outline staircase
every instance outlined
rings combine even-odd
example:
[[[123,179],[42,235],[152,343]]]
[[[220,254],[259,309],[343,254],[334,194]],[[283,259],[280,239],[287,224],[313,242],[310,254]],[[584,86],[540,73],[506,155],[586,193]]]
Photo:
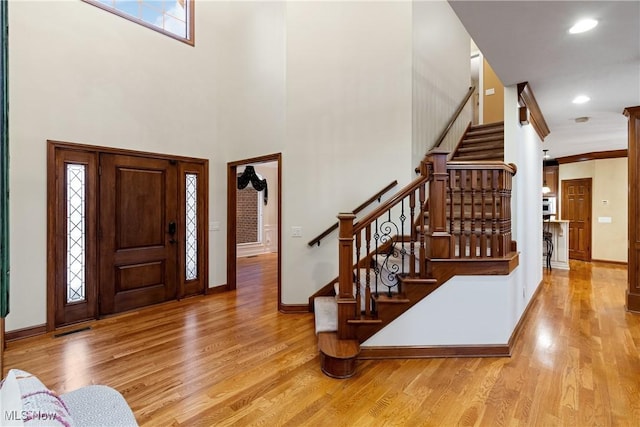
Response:
[[[470,126],[465,133],[451,160],[456,161],[504,161],[504,123],[501,122],[487,124]]]
[[[510,210],[511,182],[516,167],[499,161],[446,161],[448,152],[436,150],[429,153],[421,164],[419,177],[368,215],[356,222],[354,214],[340,214],[339,255],[339,277],[327,286],[332,292],[317,294],[313,300],[322,370],[330,377],[345,378],[354,375],[361,344],[457,274],[508,274],[517,264],[515,245],[511,240],[511,214]],[[483,132],[492,129],[503,128],[501,124],[495,127],[483,126]]]

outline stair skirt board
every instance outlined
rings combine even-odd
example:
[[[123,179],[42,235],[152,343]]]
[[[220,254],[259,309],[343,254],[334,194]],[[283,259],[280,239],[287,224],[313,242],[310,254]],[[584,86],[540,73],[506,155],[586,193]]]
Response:
[[[337,331],[338,316],[337,313],[337,303],[335,297],[328,296],[330,297],[316,297],[314,300],[315,328],[316,335],[322,332],[333,332]]]
[[[511,344],[496,345],[470,345],[466,346],[462,345],[442,346],[417,346],[361,347],[358,359],[363,360],[388,359],[415,359],[438,358],[479,357],[511,357]]]

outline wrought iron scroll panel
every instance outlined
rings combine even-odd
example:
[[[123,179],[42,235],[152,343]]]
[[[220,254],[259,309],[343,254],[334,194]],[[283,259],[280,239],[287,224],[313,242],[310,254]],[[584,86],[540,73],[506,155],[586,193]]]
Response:
[[[399,276],[415,277],[419,271],[417,265],[418,253],[425,248],[425,232],[426,187],[428,183],[426,179],[395,204],[370,221],[354,224],[354,246],[353,251],[355,259],[354,284],[354,292],[357,303],[356,314],[360,313],[371,314],[377,308],[372,305],[371,295],[392,297],[393,294],[402,292]]]

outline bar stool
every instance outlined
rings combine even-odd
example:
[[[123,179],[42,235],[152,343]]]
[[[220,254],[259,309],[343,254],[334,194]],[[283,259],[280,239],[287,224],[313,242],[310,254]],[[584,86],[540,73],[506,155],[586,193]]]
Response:
[[[543,215],[543,244],[545,245],[544,250],[545,250],[544,254],[546,257],[546,268],[552,271],[551,262],[551,258],[553,254],[553,249],[554,249],[553,245],[552,234],[550,231],[550,219],[551,215]]]

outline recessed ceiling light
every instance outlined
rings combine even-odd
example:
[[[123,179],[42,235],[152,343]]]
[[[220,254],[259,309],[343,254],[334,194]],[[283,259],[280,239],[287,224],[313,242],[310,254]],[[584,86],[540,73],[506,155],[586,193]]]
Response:
[[[584,19],[575,23],[569,30],[569,34],[576,34],[585,32],[590,30],[596,27],[598,23],[598,21],[594,19]]]
[[[590,97],[589,97],[585,95],[579,95],[574,98],[572,102],[575,104],[583,104],[589,101],[590,101]]]
[[[586,116],[581,116],[583,117],[577,117],[573,120],[577,123],[587,123],[585,122],[589,121],[590,117]]]

